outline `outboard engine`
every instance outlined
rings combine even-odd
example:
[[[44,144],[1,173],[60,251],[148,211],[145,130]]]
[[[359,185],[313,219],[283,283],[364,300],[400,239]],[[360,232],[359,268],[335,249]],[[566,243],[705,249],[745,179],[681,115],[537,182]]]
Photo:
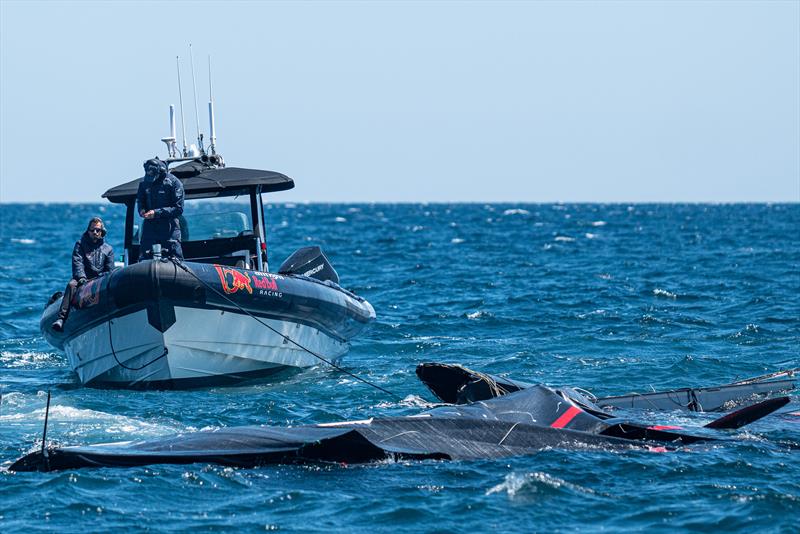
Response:
[[[301,275],[317,279],[323,281],[329,280],[337,284],[339,283],[339,278],[337,273],[319,246],[310,246],[299,249],[283,262],[279,269],[279,274],[289,275],[290,274]]]

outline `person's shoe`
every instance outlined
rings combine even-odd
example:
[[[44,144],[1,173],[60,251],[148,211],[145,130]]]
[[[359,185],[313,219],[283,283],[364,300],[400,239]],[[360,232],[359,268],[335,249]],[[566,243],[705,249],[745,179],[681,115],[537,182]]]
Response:
[[[51,324],[51,328],[56,331],[59,332],[63,332],[64,323],[63,319],[59,318]]]

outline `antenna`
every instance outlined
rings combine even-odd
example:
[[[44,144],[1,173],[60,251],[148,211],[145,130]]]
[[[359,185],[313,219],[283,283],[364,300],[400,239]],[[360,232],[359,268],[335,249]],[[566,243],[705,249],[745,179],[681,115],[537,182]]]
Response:
[[[178,79],[179,97],[180,109],[182,128],[183,157],[187,157],[188,153],[186,141],[185,122],[185,118],[183,106],[182,95],[179,61],[179,56],[176,56],[177,75]]]
[[[171,104],[169,107],[170,121],[170,136],[162,138],[161,141],[167,145],[168,151],[168,157],[173,158],[177,157],[176,136],[175,109],[174,105]]]
[[[195,71],[193,61],[193,56],[192,47],[191,43],[189,44],[190,60],[192,74],[193,88],[195,111],[198,144],[201,153],[204,152],[203,141],[203,135],[200,129],[199,122],[199,116],[197,100],[197,93],[195,77]]]
[[[51,394],[50,390],[48,388],[47,400],[43,432],[42,444],[41,451],[45,466],[46,469],[49,470],[49,455],[46,446],[46,438],[50,406]]]
[[[210,137],[210,146],[209,148],[212,155],[216,155],[216,142],[215,127],[214,114],[213,95],[212,80],[211,57],[209,54],[208,58],[209,80],[209,103],[208,107],[209,113]]]
[[[170,109],[170,136],[174,142],[176,135],[175,109],[175,107],[171,103],[169,107]]]

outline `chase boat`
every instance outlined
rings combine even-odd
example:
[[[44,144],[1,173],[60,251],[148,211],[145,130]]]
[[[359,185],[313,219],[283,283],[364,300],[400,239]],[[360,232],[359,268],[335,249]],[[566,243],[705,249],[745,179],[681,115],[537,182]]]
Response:
[[[65,351],[71,365],[83,384],[98,387],[149,388],[185,388],[232,384],[263,377],[288,368],[304,368],[337,360],[348,351],[349,341],[377,317],[368,301],[341,287],[337,273],[319,247],[305,247],[292,254],[275,273],[269,271],[262,194],[294,188],[293,179],[276,172],[226,166],[214,149],[213,128],[210,155],[192,145],[179,158],[172,138],[165,138],[171,157],[164,160],[184,186],[185,205],[181,223],[184,261],[159,257],[157,249],[153,260],[139,261],[139,233],[135,220],[139,178],[107,190],[102,197],[126,206],[123,267],[80,286],[72,302],[72,309],[61,333],[50,327],[57,316],[61,293],[54,294],[46,304],[39,329],[50,344]],[[229,197],[248,197],[250,205],[199,201]]]

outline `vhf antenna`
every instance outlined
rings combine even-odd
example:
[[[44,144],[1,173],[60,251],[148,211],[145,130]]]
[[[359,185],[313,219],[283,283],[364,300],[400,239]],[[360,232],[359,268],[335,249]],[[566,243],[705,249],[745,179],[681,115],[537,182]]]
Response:
[[[50,406],[51,397],[51,393],[49,389],[48,389],[44,423],[43,432],[41,452],[44,465],[45,469],[49,471],[49,455],[48,451],[46,447],[46,441],[48,422]]]
[[[209,103],[208,107],[209,113],[210,137],[210,144],[209,148],[212,155],[216,155],[216,137],[215,133],[214,110],[213,97],[212,80],[211,57],[209,54],[208,59],[209,81]]]
[[[180,75],[179,56],[176,56],[176,62],[178,83],[179,93],[179,98],[181,118],[182,132],[183,154],[184,158],[188,156],[188,152],[187,147],[186,140],[185,123],[182,96],[181,80]]]
[[[175,111],[175,105],[170,104],[169,108],[170,126],[170,135],[161,139],[161,141],[167,145],[169,158],[173,158],[177,157],[176,134]]]
[[[201,154],[205,152],[203,144],[203,135],[200,129],[199,120],[199,116],[197,100],[197,93],[195,77],[195,71],[193,61],[193,56],[192,47],[191,43],[189,44],[190,60],[192,74],[193,88],[195,111],[198,144]]]

